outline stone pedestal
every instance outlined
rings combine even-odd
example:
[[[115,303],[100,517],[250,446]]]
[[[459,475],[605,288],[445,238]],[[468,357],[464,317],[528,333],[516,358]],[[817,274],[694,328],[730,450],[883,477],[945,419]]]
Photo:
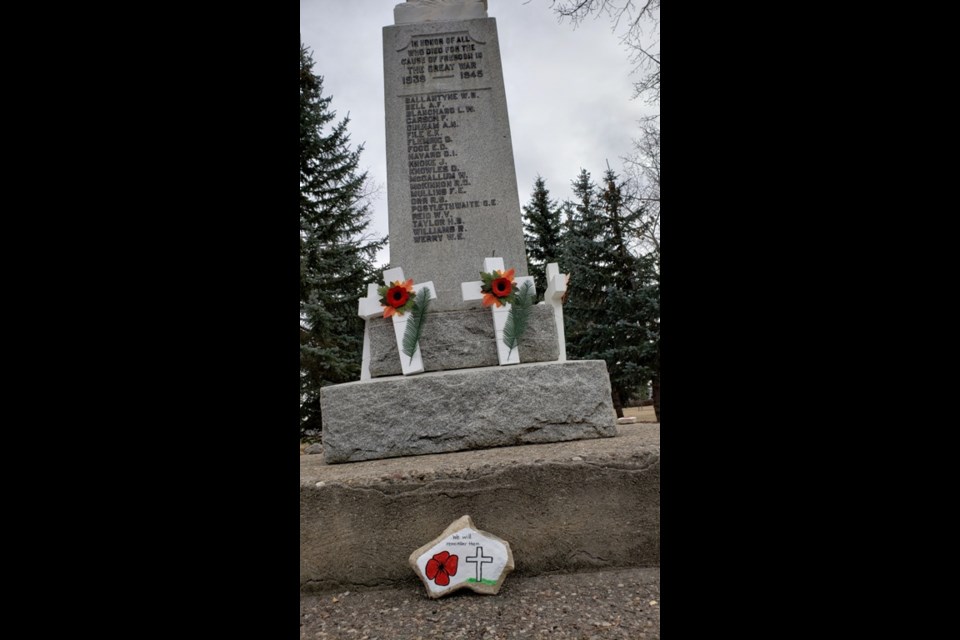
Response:
[[[603,361],[567,361],[427,373],[410,377],[392,377],[325,387],[321,391],[324,455],[326,463],[338,463],[523,444],[555,442],[616,435],[616,419],[606,365]]]
[[[436,371],[497,366],[498,360],[493,318],[488,308],[429,313],[420,343],[424,371]],[[538,362],[557,361],[560,355],[553,309],[548,305],[537,305],[532,308],[528,328],[519,343],[523,362]],[[374,317],[369,324],[370,354],[370,373],[373,378],[401,375],[401,364],[392,326],[389,320]]]

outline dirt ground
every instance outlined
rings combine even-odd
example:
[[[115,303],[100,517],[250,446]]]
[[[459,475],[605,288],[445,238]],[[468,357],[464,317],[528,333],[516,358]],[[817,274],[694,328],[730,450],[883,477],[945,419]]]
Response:
[[[464,590],[438,601],[426,598],[422,584],[373,591],[304,595],[300,599],[300,640],[539,640],[656,640],[660,638],[660,568],[656,567],[607,570],[565,575],[509,576],[498,596],[483,596]]]
[[[647,406],[643,407],[638,407],[624,408],[624,417],[637,417],[637,422],[642,423],[655,423],[657,422],[653,406]]]

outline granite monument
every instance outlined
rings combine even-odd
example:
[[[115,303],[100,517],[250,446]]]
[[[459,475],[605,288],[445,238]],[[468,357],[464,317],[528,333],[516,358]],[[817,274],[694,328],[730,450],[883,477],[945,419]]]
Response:
[[[517,284],[529,281],[496,24],[487,14],[484,0],[411,0],[395,8],[395,24],[383,29],[391,269],[385,269],[383,286],[373,284],[359,304],[359,314],[367,320],[361,381],[322,388],[324,462],[339,463],[482,448],[614,436],[616,427],[609,379],[604,361],[566,361],[563,335],[562,302],[567,280],[556,265],[548,265],[548,287],[540,304],[528,307],[527,332],[504,349],[504,337],[511,307],[483,292],[477,278],[489,278],[492,269]],[[429,284],[434,296],[415,350],[401,358],[402,321],[377,292],[393,285],[399,300],[410,300],[400,289],[401,284],[412,292]]]

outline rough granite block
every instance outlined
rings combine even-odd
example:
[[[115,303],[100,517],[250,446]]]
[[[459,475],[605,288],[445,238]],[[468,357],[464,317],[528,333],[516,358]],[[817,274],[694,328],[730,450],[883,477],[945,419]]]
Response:
[[[493,366],[498,366],[498,360],[492,314],[488,308],[459,311],[428,313],[420,346],[425,371],[436,371]],[[519,349],[522,363],[557,361],[559,353],[553,307],[547,305],[536,305],[531,310],[529,325],[520,342]],[[370,321],[370,373],[373,378],[401,375],[401,366],[392,321],[388,319],[376,318]]]
[[[321,391],[324,459],[327,464],[523,444],[555,442],[616,435],[616,416],[612,403],[609,379],[604,361],[566,361],[428,373],[415,376],[385,378],[325,387]]]

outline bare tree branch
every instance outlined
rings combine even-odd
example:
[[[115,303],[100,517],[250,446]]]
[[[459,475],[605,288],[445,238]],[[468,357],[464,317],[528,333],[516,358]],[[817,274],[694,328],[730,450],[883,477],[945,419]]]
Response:
[[[624,159],[626,170],[634,187],[633,200],[639,203],[638,208],[643,210],[643,224],[640,230],[640,244],[647,251],[654,252],[659,266],[660,234],[660,129],[658,117],[652,117],[640,122],[641,136],[634,141],[634,154]]]
[[[642,4],[635,0],[551,0],[551,7],[562,20],[569,19],[575,27],[591,15],[606,15],[611,18],[613,25],[612,29],[615,33],[621,29],[621,24],[627,25],[619,40],[631,51],[631,60],[635,63],[634,72],[640,77],[634,84],[634,98],[643,97],[649,104],[658,104],[660,99],[660,53],[659,48],[660,0],[640,0]]]
[[[660,0],[551,0],[551,7],[562,21],[567,18],[575,27],[592,15],[606,15],[612,20],[614,34],[621,30],[620,41],[630,52],[630,60],[634,65],[633,71],[639,78],[634,84],[634,98],[643,97],[649,104],[660,104],[660,46],[659,37],[660,15]],[[659,115],[645,118],[640,124],[640,137],[634,140],[634,152],[624,160],[630,188],[627,196],[637,211],[642,213],[642,223],[637,241],[638,249],[653,254],[659,270],[660,214],[660,136]]]

